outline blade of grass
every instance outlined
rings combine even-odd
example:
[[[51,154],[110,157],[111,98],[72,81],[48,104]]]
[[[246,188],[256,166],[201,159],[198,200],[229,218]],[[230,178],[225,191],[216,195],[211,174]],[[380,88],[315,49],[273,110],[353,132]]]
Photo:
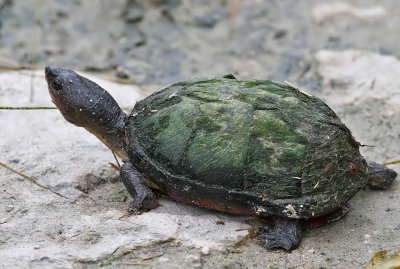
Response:
[[[63,195],[59,193],[54,191],[48,187],[43,185],[39,183],[34,179],[27,176],[22,173],[17,171],[5,164],[1,162],[0,161],[0,165],[12,172],[17,174],[26,179],[33,184],[34,184],[40,187],[41,188],[51,192],[59,196],[67,199],[72,200],[72,199]]]
[[[400,160],[395,160],[397,161],[386,162],[381,165],[385,165],[398,164],[400,163]]]
[[[55,107],[12,107],[4,106],[0,106],[0,109],[9,110],[36,110],[34,109],[39,110],[56,109],[58,108]]]

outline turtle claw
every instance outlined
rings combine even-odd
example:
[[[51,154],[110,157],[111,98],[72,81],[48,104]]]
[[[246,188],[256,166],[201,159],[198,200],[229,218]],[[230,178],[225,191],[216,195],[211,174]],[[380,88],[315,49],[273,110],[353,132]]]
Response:
[[[258,239],[264,243],[268,249],[275,249],[279,248],[284,249],[287,251],[290,251],[298,247],[301,241],[301,228],[299,222],[296,220],[287,219],[283,218],[274,218],[276,224],[272,227],[271,225],[267,225],[261,228],[261,234]]]
[[[131,202],[129,206],[127,211],[128,211],[129,214],[134,215],[141,215],[144,211],[145,210],[140,210],[140,205],[134,201],[135,202]]]
[[[266,239],[266,247],[269,249],[280,249],[278,248],[285,249],[286,251],[290,251],[297,247],[289,238],[285,237],[278,237],[274,234],[270,234],[265,237]]]
[[[128,207],[128,211],[130,214],[139,215],[145,212],[157,207],[158,206],[158,202],[155,196],[152,192],[148,192],[150,193],[147,193],[139,199],[136,199],[140,197],[136,197],[135,201],[131,202],[130,206]]]

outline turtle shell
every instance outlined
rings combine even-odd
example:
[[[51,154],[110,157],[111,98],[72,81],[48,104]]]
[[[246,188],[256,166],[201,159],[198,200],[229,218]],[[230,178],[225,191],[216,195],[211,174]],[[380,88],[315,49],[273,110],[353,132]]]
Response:
[[[367,164],[359,152],[359,144],[334,112],[321,100],[288,85],[267,80],[246,81],[224,78],[207,80],[195,80],[178,83],[156,93],[137,103],[128,119],[126,127],[127,137],[125,146],[132,164],[157,188],[178,200],[222,211],[243,214],[254,214],[262,216],[279,216],[304,219],[320,217],[337,209],[367,184]]]

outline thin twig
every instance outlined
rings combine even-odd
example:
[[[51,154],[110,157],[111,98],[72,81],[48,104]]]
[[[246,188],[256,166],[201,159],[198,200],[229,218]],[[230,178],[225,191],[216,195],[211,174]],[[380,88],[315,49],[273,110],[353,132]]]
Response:
[[[123,84],[132,84],[136,81],[133,79],[127,78],[127,79],[112,77],[101,77],[102,79],[112,82]]]
[[[234,19],[236,16],[238,12],[241,5],[242,0],[236,0],[234,4],[233,9],[230,15],[230,19]]]
[[[5,164],[1,162],[0,161],[0,165],[12,172],[17,174],[26,179],[30,182],[38,186],[43,189],[47,190],[59,196],[67,199],[72,200],[72,199],[63,195],[59,193],[54,191],[48,187],[43,185],[39,183],[34,179],[27,176],[22,173],[15,170]]]
[[[129,217],[133,215],[138,215],[134,213],[127,213],[123,215],[118,218],[118,220],[122,220],[121,219]]]
[[[72,238],[76,237],[86,232],[90,227],[88,226],[86,227],[82,230],[82,231],[78,233],[73,235],[66,240],[68,240]]]
[[[12,71],[27,70],[27,69],[31,70],[33,68],[26,66],[8,66],[0,65],[0,71]]]
[[[249,233],[247,234],[236,242],[235,243],[234,245],[237,246],[239,245],[244,241],[249,238],[253,238],[259,235],[259,232],[257,231],[253,228],[251,229],[249,229]]]
[[[39,24],[38,26],[39,16],[40,4],[40,0],[36,0],[35,10],[34,19],[34,27],[33,40],[32,55],[31,82],[30,100],[31,104],[33,102],[34,94],[34,81],[36,60],[37,48],[37,39],[38,33],[37,35]]]
[[[120,164],[114,152],[112,150],[112,153],[116,161],[119,168],[121,168]]]
[[[142,260],[144,261],[147,260],[151,260],[151,259],[160,257],[164,255],[164,253],[156,255],[155,255],[143,258]]]
[[[113,163],[109,162],[110,166],[117,171],[120,171],[120,167],[119,167]]]
[[[235,230],[236,232],[243,231],[249,231],[255,229],[252,227],[248,227],[250,228],[240,228]]]
[[[301,93],[305,95],[310,98],[314,97],[310,94],[301,89],[290,82],[285,80],[284,83],[295,89]]]

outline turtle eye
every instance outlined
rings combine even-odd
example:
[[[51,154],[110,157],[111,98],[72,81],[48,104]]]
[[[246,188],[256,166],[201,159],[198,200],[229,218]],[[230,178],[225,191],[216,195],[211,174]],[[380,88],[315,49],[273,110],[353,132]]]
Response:
[[[62,90],[63,86],[63,85],[60,79],[56,79],[52,81],[52,89],[56,90],[57,91],[58,91]]]

